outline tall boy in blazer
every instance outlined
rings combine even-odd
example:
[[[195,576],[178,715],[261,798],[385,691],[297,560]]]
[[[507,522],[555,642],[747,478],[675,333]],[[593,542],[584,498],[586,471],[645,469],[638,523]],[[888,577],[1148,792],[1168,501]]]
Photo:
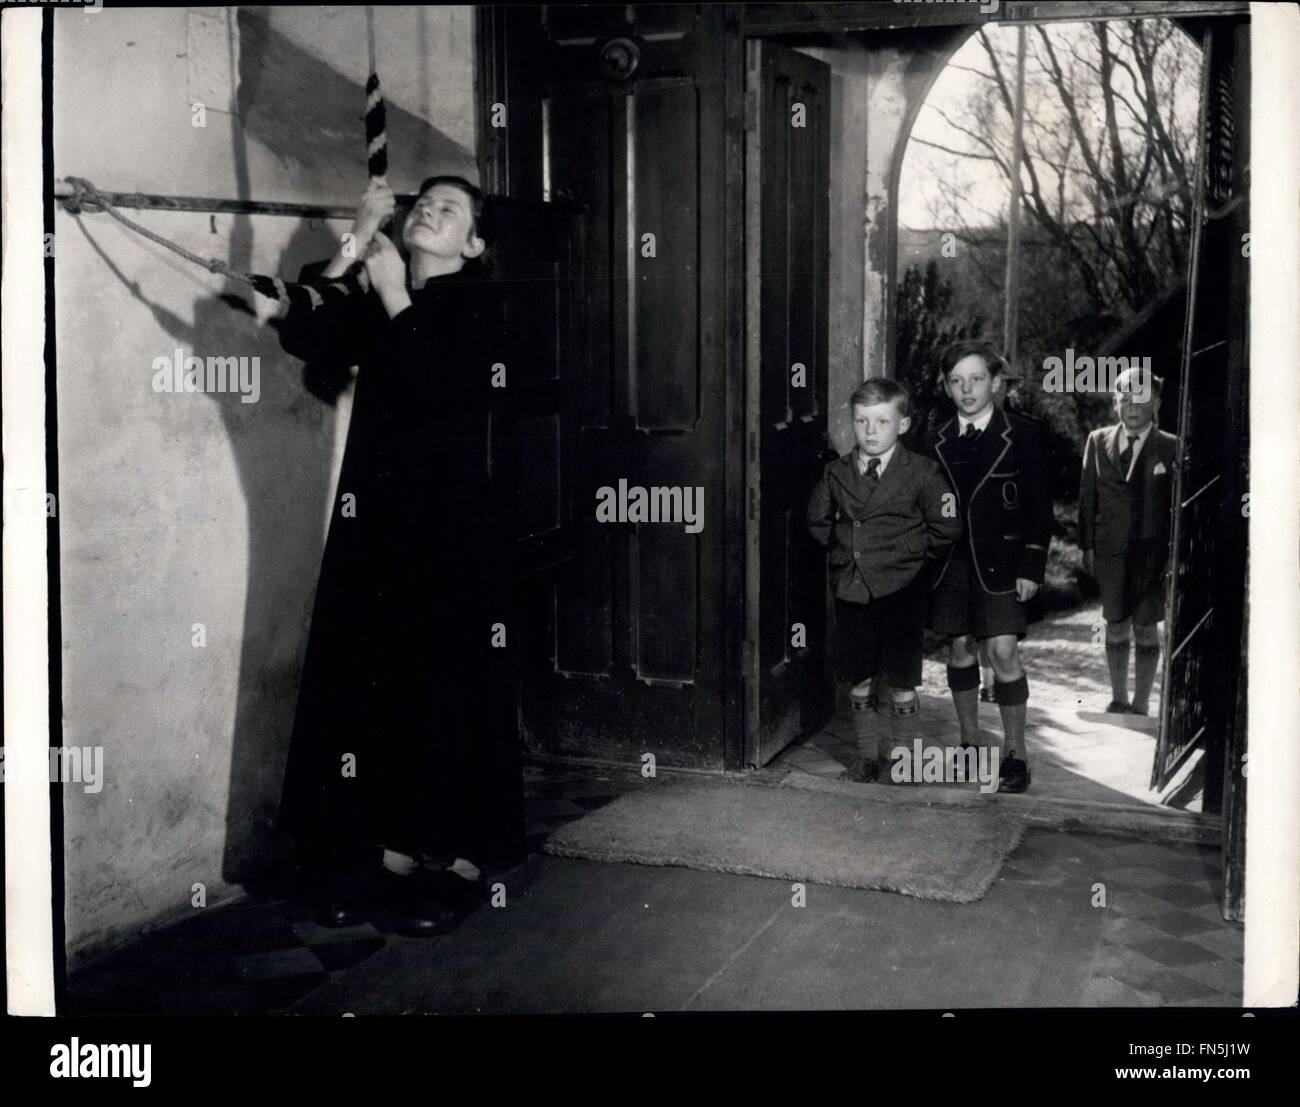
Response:
[[[1025,608],[1043,582],[1053,520],[1045,444],[1039,424],[994,403],[1009,366],[998,350],[986,341],[962,341],[951,347],[944,358],[944,385],[958,413],[932,433],[928,446],[957,492],[962,530],[931,592],[930,629],[949,637],[948,678],[964,746],[977,744],[980,676],[976,643],[985,644],[995,674],[994,697],[999,706],[1004,732],[1000,770],[1000,791],[1021,792],[1030,782],[1024,737],[1028,685],[1017,647],[1030,621]]]
[[[1172,479],[1177,447],[1176,437],[1157,428],[1162,380],[1145,369],[1129,369],[1117,377],[1114,396],[1118,424],[1094,430],[1088,437],[1083,454],[1079,506],[1079,543],[1084,555],[1084,568],[1095,576],[1102,596],[1107,660],[1113,697],[1106,711],[1146,715],[1159,655],[1159,621],[1163,616],[1165,596],[1164,581],[1170,553]],[[1129,701],[1127,691],[1131,620],[1135,644],[1133,699]]]
[[[831,584],[835,595],[837,655],[840,678],[852,684],[851,698],[859,754],[847,776],[860,782],[878,779],[881,752],[868,727],[872,680],[883,675],[891,691],[893,745],[911,746],[910,729],[920,708],[915,688],[920,684],[927,569],[945,554],[960,529],[953,494],[934,462],[910,452],[899,439],[910,427],[910,401],[906,389],[896,381],[877,378],[862,383],[850,397],[856,445],[852,451],[826,465],[807,506],[807,522],[812,536],[829,550]]]

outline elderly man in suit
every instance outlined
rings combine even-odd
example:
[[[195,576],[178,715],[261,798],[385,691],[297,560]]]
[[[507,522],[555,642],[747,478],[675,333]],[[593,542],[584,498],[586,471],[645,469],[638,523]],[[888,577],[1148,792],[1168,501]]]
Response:
[[[1097,578],[1106,622],[1105,645],[1112,690],[1108,712],[1146,715],[1159,655],[1158,621],[1163,617],[1166,575],[1170,552],[1171,488],[1178,439],[1157,427],[1162,381],[1145,368],[1130,368],[1117,377],[1114,396],[1117,424],[1092,431],[1086,443],[1082,462],[1078,533],[1086,570]],[[1131,623],[1135,643],[1134,690],[1131,702],[1127,695]]]
[[[813,537],[829,550],[831,582],[836,599],[837,654],[840,677],[853,685],[851,696],[859,754],[847,776],[862,783],[878,779],[881,754],[868,726],[873,681],[878,675],[888,685],[892,702],[891,729],[894,745],[911,746],[911,730],[920,707],[915,688],[921,683],[927,568],[945,555],[960,530],[954,494],[933,461],[911,453],[899,439],[911,426],[908,391],[896,381],[876,378],[859,385],[850,398],[856,444],[853,450],[826,465],[810,499],[806,520]]]

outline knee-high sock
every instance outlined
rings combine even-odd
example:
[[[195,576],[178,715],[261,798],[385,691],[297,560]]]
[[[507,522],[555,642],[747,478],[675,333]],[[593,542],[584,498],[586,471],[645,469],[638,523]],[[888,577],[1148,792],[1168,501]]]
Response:
[[[1134,693],[1132,701],[1134,708],[1144,712],[1148,710],[1150,693],[1153,685],[1160,652],[1159,644],[1149,645],[1138,644],[1135,649],[1134,672]]]
[[[905,747],[910,758],[914,740],[918,735],[919,721],[919,700],[915,698],[903,703],[893,703],[890,719],[891,741],[887,755],[892,763],[892,752],[897,746]],[[885,775],[882,771],[882,780]]]
[[[977,663],[963,667],[947,666],[947,681],[953,697],[953,701],[961,732],[961,743],[966,744],[978,744],[978,697],[980,682],[980,671]]]
[[[998,703],[1004,730],[1002,753],[1004,759],[1014,753],[1022,759],[1027,761],[1024,737],[1028,694],[1027,678],[1023,676],[1016,680],[1007,682],[999,681],[995,682],[995,697]]]
[[[1126,639],[1121,642],[1106,641],[1105,645],[1106,657],[1112,689],[1112,699],[1120,703],[1128,703],[1128,673],[1130,650],[1130,642]]]
[[[855,690],[850,695],[855,737],[860,755],[868,761],[875,761],[878,757],[878,740],[872,733],[872,714],[870,706],[870,692]]]

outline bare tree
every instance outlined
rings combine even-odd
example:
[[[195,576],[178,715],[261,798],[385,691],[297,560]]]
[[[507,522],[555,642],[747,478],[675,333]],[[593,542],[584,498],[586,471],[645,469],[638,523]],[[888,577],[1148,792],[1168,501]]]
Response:
[[[1022,208],[1030,232],[1025,243],[1026,288],[1033,288],[1034,271],[1069,271],[1086,300],[1069,309],[1089,307],[1097,314],[1131,315],[1181,278],[1189,239],[1199,50],[1173,23],[1163,20],[1037,26],[1028,34]],[[996,252],[1006,247],[1002,213],[981,210],[977,198],[992,166],[1009,185],[1012,141],[1011,111],[1015,73],[1014,35],[981,29],[976,36],[983,64],[961,67],[975,78],[964,103],[926,103],[943,121],[944,140],[914,136],[913,140],[936,151],[951,171],[932,173],[931,217],[972,247],[971,262],[995,291],[1003,280]]]

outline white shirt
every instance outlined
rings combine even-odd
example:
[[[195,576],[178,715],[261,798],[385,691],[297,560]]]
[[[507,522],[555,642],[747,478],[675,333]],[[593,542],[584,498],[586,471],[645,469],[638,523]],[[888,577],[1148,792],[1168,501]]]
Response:
[[[983,414],[973,419],[968,418],[958,412],[959,426],[959,435],[965,434],[966,427],[973,424],[978,432],[982,432],[988,426],[997,404],[991,403]]]
[[[1129,437],[1133,437],[1133,453],[1129,468],[1126,474],[1126,482],[1130,479],[1137,464],[1138,458],[1155,422],[1151,422],[1140,432],[1133,436],[1124,425],[1120,423],[1120,434],[1119,445],[1121,454],[1127,446]]]
[[[896,449],[896,444],[883,454],[874,456],[880,463],[877,473],[877,478],[883,477],[884,472]],[[857,467],[860,475],[865,475],[870,457],[859,448],[858,453]]]

